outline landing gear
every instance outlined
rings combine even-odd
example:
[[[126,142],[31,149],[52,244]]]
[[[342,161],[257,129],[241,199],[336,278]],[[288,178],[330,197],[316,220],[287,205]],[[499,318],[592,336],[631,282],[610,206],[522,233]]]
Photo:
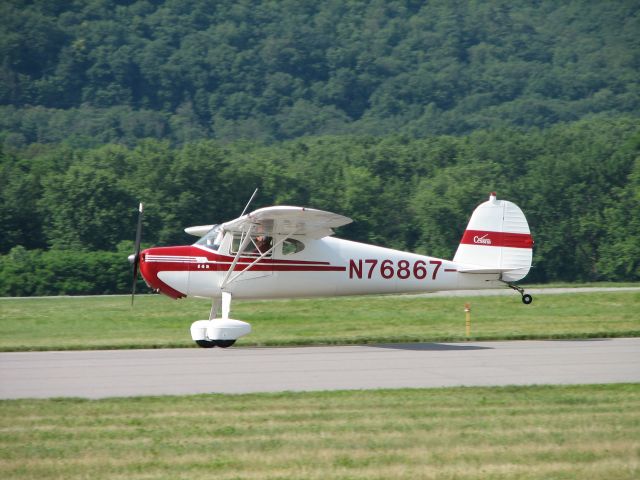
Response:
[[[521,287],[511,284],[507,283],[507,286],[514,290],[518,291],[521,294],[522,298],[522,302],[526,305],[528,305],[532,303],[533,299],[531,295],[529,294],[524,293],[524,289]]]
[[[225,348],[231,347],[235,342],[235,340],[195,340],[197,345],[203,348],[212,348],[216,347]]]
[[[235,344],[237,339],[252,332],[250,324],[238,320],[230,319],[229,314],[231,298],[230,294],[223,292],[222,299],[222,318],[216,318],[218,303],[214,300],[211,311],[210,316],[208,320],[199,320],[193,323],[190,330],[192,338],[199,347],[206,348],[214,348],[212,347],[227,348]]]

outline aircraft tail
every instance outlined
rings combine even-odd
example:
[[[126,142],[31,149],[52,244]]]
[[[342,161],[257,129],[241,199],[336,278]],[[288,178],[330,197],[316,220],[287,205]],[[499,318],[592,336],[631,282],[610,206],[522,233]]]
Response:
[[[507,282],[514,282],[520,280],[526,276],[530,269],[532,260],[533,241],[527,221],[521,209],[513,203],[505,200],[496,200],[496,193],[491,193],[489,200],[479,205],[474,211],[454,257],[453,261],[459,264],[458,271],[462,273],[501,273],[501,279]]]

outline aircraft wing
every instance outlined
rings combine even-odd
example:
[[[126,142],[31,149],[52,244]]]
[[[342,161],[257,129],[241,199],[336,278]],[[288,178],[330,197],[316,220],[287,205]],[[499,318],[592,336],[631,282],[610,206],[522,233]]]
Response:
[[[214,224],[210,224],[212,225],[205,225],[188,227],[183,230],[188,234],[200,237],[204,236],[207,233],[216,225]]]
[[[338,214],[304,207],[286,206],[273,206],[259,209],[236,219],[225,223],[222,226],[225,231],[244,232],[253,226],[252,232],[271,236],[278,235],[303,235],[317,239],[334,234],[333,229],[351,223],[352,219]]]

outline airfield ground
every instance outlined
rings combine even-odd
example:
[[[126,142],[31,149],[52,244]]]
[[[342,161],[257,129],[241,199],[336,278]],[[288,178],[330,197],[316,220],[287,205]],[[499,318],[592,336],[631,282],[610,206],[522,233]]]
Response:
[[[157,478],[188,479],[210,478],[223,479],[389,479],[441,478],[446,479],[637,479],[640,474],[640,384],[610,385],[400,390],[131,398],[93,401],[67,399],[0,402],[0,478],[23,479],[140,479]]]
[[[541,291],[535,294],[533,305],[522,305],[518,293],[506,291],[508,296],[459,297],[417,296],[384,296],[262,301],[235,301],[232,307],[232,317],[252,323],[253,333],[241,339],[234,348],[245,346],[264,346],[452,341],[466,341],[464,303],[471,302],[471,340],[545,339],[564,338],[625,337],[640,336],[640,289],[637,285],[633,290],[604,292],[593,290],[558,295]],[[188,329],[193,321],[208,317],[210,304],[207,300],[191,299],[175,301],[156,295],[138,296],[133,309],[127,296],[38,298],[30,299],[0,299],[0,351],[135,348],[193,347]]]
[[[616,338],[610,339],[441,343],[416,343],[338,346],[318,346],[222,349],[168,349],[32,352],[0,352],[0,399],[71,397],[95,399],[114,397],[216,393],[240,394],[291,391],[309,391],[400,388],[431,388],[453,386],[567,385],[576,384],[640,383],[640,338]]]
[[[25,479],[142,478],[293,479],[339,478],[548,479],[635,479],[640,477],[640,383],[603,385],[439,388],[435,389],[344,391],[332,392],[142,397],[95,400],[65,399],[0,401],[0,478]],[[376,297],[268,302],[237,302],[233,316],[252,322],[255,332],[240,344],[366,343],[371,342],[464,340],[464,298]],[[132,311],[125,297],[0,300],[0,343],[2,350],[109,348],[164,346],[190,346],[187,329],[194,318],[205,318],[209,310],[207,302],[173,302],[160,297],[144,296]],[[517,297],[485,297],[471,298],[473,339],[546,338],[581,338],[640,336],[640,292],[536,295],[533,305],[523,306]]]

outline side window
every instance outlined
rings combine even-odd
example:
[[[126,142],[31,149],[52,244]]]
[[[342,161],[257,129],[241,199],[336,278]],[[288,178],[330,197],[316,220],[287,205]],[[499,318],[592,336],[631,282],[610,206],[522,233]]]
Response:
[[[258,235],[256,236],[251,236],[251,240],[241,255],[246,256],[259,256],[271,249],[273,245],[273,241],[272,237],[263,235]],[[241,235],[234,235],[231,248],[231,254],[236,254],[241,244]],[[272,251],[266,255],[271,256]]]
[[[289,255],[300,252],[305,248],[304,244],[301,241],[291,238],[284,241],[282,247],[282,251],[283,255]]]
[[[237,253],[240,246],[241,241],[241,237],[238,235],[234,235],[233,238],[230,253],[234,254]]]

